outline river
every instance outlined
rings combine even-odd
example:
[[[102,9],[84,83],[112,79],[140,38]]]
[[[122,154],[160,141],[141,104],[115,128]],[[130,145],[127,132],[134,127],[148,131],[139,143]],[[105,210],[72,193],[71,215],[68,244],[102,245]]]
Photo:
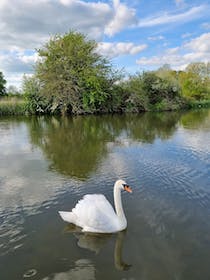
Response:
[[[210,132],[210,109],[195,111],[119,115],[64,117],[21,117],[0,118],[0,279],[5,280],[19,279],[46,280],[79,280],[110,279],[133,280],[147,279],[152,280],[210,279]],[[59,210],[70,210],[81,197],[88,193],[103,193],[113,205],[113,184],[118,177],[124,179],[133,189],[133,194],[123,193],[122,200],[128,223],[127,231],[116,234],[97,235],[78,232],[74,227],[63,222],[58,214]]]

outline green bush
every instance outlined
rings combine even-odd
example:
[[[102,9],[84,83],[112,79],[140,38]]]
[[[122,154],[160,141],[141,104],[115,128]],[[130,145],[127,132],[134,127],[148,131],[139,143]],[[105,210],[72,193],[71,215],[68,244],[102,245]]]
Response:
[[[34,76],[28,77],[24,76],[22,86],[23,94],[25,98],[26,102],[26,109],[29,114],[39,114],[50,113],[52,105],[49,100],[48,100],[42,95],[41,94],[41,87],[39,79],[38,79]]]

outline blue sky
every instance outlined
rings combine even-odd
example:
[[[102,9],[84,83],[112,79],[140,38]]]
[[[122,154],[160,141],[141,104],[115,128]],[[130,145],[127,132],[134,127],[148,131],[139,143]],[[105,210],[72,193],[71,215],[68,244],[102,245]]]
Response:
[[[124,68],[128,73],[157,68],[166,63],[170,64],[173,69],[184,69],[189,63],[199,61],[205,62],[210,61],[210,1],[194,0],[190,1],[184,0],[140,0],[126,1],[114,0],[110,1],[82,0],[0,0],[0,69],[3,73],[9,85],[21,86],[23,74],[29,75],[33,74],[33,66],[38,58],[35,49],[40,47],[54,34],[67,32],[72,29],[85,33],[89,38],[94,39],[98,42],[98,52],[110,58],[115,68]]]

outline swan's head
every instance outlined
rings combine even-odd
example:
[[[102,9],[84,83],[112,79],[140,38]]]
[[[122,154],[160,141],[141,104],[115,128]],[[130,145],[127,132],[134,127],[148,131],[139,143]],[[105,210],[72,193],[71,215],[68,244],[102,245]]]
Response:
[[[132,193],[132,190],[130,186],[123,180],[117,180],[115,184],[115,185],[118,189],[126,191],[130,193]]]

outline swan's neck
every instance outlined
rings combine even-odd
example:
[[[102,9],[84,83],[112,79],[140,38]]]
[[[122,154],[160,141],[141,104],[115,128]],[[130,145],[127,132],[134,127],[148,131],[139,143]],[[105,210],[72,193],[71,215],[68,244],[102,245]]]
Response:
[[[123,210],[121,196],[121,191],[115,184],[114,189],[114,201],[116,213],[120,221],[120,223],[126,227],[127,223],[125,215]]]

